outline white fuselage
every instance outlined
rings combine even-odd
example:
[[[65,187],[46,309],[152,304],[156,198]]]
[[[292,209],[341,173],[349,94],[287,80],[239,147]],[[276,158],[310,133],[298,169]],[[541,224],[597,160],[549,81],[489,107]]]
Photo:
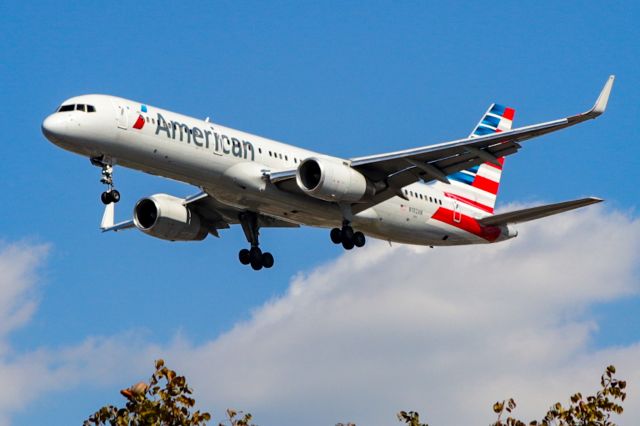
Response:
[[[264,173],[295,169],[302,160],[314,156],[346,161],[176,113],[121,98],[103,95],[86,95],[68,99],[64,104],[83,104],[95,106],[95,112],[72,111],[55,113],[46,118],[43,124],[43,131],[49,140],[62,148],[91,158],[104,157],[116,164],[188,183],[201,188],[221,203],[239,210],[253,211],[287,221],[304,225],[329,228],[339,226],[343,219],[343,212],[337,204],[317,199],[299,191],[282,190],[265,178]],[[396,196],[353,216],[352,226],[373,237],[396,242],[425,245],[449,245],[483,243],[505,240],[511,236],[504,230],[490,229],[491,239],[477,223],[478,212],[470,206],[457,202],[429,184],[415,183],[404,188],[407,199]]]

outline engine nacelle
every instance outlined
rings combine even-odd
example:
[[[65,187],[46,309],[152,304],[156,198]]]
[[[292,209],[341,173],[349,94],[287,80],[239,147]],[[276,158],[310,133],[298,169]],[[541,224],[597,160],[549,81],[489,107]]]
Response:
[[[165,194],[156,194],[149,197],[139,200],[134,209],[133,219],[136,227],[147,234],[161,239],[173,241],[189,241],[202,240],[208,235],[208,230],[203,224],[200,217],[183,204],[183,199]]]
[[[338,160],[311,157],[302,161],[297,170],[296,175],[296,182],[301,189],[308,194],[314,197],[328,201],[336,201],[355,202],[362,201],[369,198],[375,194],[375,190],[372,184],[360,173],[349,166]]]

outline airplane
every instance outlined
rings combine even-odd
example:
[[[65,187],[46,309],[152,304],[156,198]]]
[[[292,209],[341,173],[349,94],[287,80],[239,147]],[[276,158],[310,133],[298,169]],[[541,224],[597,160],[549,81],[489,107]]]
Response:
[[[541,218],[600,202],[600,198],[590,197],[496,214],[494,210],[505,158],[519,151],[522,142],[596,118],[605,111],[615,76],[607,80],[593,107],[584,113],[513,129],[514,109],[493,103],[468,137],[426,146],[347,159],[314,152],[213,123],[207,118],[202,120],[119,97],[95,94],[72,97],[64,102],[42,122],[43,135],[52,143],[64,149],[89,158],[92,164],[101,168],[101,181],[108,188],[100,195],[105,207],[100,228],[104,232],[136,228],[148,235],[169,241],[200,241],[210,235],[220,237],[219,231],[240,224],[250,246],[239,251],[238,257],[241,263],[257,270],[274,266],[273,254],[261,250],[259,242],[260,229],[308,226],[329,228],[331,241],[347,250],[366,245],[366,236],[397,243],[436,246],[497,243],[517,236],[516,224]],[[115,207],[121,195],[115,188],[113,174],[116,165],[191,184],[201,189],[197,194],[183,198],[161,193],[142,198],[135,204],[132,220],[114,223]]]

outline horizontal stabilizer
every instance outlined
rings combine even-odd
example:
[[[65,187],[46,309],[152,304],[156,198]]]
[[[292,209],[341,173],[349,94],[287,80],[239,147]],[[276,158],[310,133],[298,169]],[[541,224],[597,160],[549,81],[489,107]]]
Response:
[[[497,226],[525,222],[542,218],[571,210],[597,203],[602,202],[602,199],[594,197],[590,197],[581,199],[540,206],[490,216],[479,220],[479,224],[490,226]]]

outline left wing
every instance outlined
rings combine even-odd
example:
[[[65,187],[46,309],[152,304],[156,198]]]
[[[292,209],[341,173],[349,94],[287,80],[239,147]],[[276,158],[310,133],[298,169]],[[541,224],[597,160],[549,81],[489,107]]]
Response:
[[[218,237],[218,230],[228,228],[232,225],[240,223],[239,215],[243,210],[228,206],[218,201],[207,193],[203,191],[184,199],[183,205],[187,206],[203,218],[207,225],[211,234]],[[129,220],[114,224],[115,208],[115,203],[106,204],[102,220],[100,226],[101,232],[118,231],[128,229],[135,228],[134,220]],[[298,224],[281,220],[273,217],[262,214],[258,214],[258,224],[261,228],[280,227],[299,227]]]

